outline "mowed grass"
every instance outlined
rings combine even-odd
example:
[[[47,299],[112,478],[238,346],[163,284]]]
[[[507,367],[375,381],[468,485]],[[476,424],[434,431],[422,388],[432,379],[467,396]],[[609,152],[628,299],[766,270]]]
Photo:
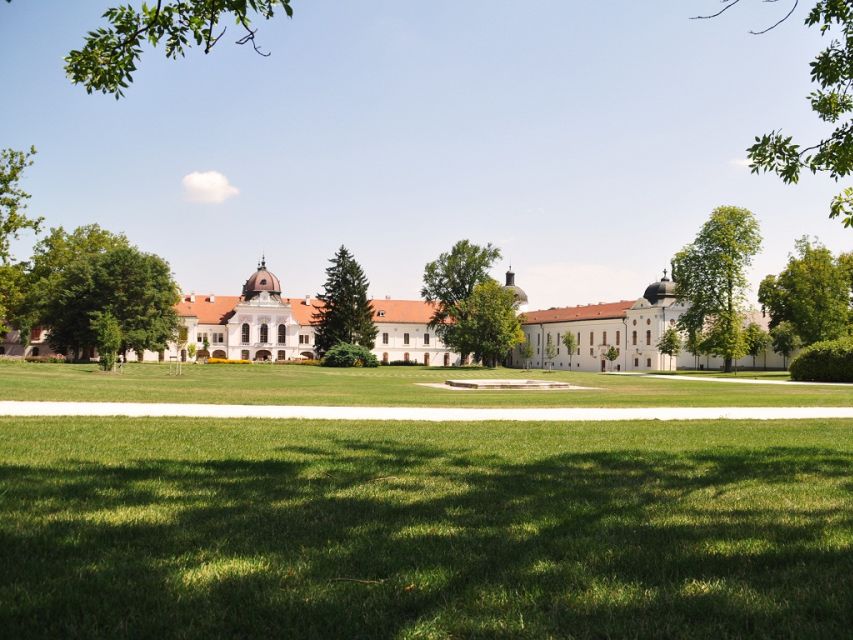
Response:
[[[127,365],[122,374],[103,373],[94,365],[38,364],[1,363],[0,368],[0,399],[17,400],[210,403],[215,404],[262,404],[480,407],[527,407],[782,406],[853,406],[853,385],[744,385],[721,382],[687,380],[674,376],[668,379],[559,371],[551,373],[505,369],[454,369],[415,367],[381,367],[377,369],[336,369],[321,367],[257,365],[186,365],[182,376],[169,376],[169,365],[147,364]],[[450,378],[529,378],[565,381],[587,389],[544,391],[458,391],[422,386],[426,383],[441,383]]]
[[[850,637],[853,620],[853,432],[848,421],[549,424],[517,423],[445,424],[75,418],[71,419],[0,418],[0,633],[5,638],[832,638]]]

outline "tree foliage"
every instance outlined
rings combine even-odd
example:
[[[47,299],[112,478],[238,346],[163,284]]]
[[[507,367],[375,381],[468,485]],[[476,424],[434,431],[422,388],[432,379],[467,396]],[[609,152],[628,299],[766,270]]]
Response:
[[[694,240],[677,254],[674,262],[678,277],[676,281],[676,295],[679,302],[688,303],[688,309],[679,319],[679,328],[690,334],[707,330],[708,338],[707,342],[710,352],[724,358],[726,372],[731,370],[732,361],[744,355],[742,328],[748,287],[747,270],[761,245],[759,226],[753,214],[746,209],[725,206],[715,209]]]
[[[527,339],[520,343],[518,347],[520,357],[522,358],[525,369],[528,369],[534,354],[534,349],[529,339]]]
[[[797,183],[803,170],[824,173],[836,180],[849,176],[853,168],[853,80],[853,4],[848,0],[818,0],[811,8],[803,21],[807,28],[817,28],[821,36],[830,38],[828,44],[810,63],[811,79],[816,88],[807,96],[812,109],[821,121],[833,127],[829,135],[804,147],[778,129],[757,137],[748,150],[752,173],[771,172],[777,174],[785,183]],[[830,205],[830,218],[840,218],[845,227],[853,227],[853,188],[846,188],[834,198]],[[799,4],[799,0],[793,0],[791,7],[780,19],[767,28],[751,33],[759,35],[774,29],[791,17]],[[725,7],[712,15],[697,18],[714,18],[740,3],[742,0],[724,0]],[[772,4],[777,0],[763,0]]]
[[[853,317],[853,308],[851,304],[851,283],[849,269],[844,259],[834,257],[827,247],[804,237],[796,241],[796,254],[789,257],[786,267],[778,276],[768,275],[759,286],[759,301],[770,314],[770,328],[776,327],[780,322],[789,321],[806,346],[818,341],[836,339],[849,334]]]
[[[94,337],[95,345],[98,351],[101,368],[105,371],[110,371],[114,369],[116,363],[117,353],[121,347],[122,341],[121,327],[117,319],[109,312],[96,311],[91,313],[91,329]]]
[[[556,359],[557,353],[557,347],[550,333],[546,334],[546,338],[544,350],[544,360],[551,362]]]
[[[562,338],[562,342],[566,349],[569,360],[569,367],[572,368],[572,363],[573,357],[577,348],[577,340],[575,334],[571,331],[565,332]]]
[[[761,326],[754,322],[750,322],[746,327],[744,337],[746,344],[746,353],[753,358],[753,368],[755,368],[757,356],[764,352],[769,345],[771,340],[769,333],[762,328]]]
[[[658,350],[661,354],[669,356],[670,358],[678,356],[681,350],[682,344],[681,337],[678,331],[674,328],[670,326],[664,333],[656,345]]]
[[[487,366],[494,366],[499,362],[517,345],[525,340],[517,310],[518,304],[513,291],[505,288],[492,279],[475,286],[471,295],[453,307],[450,318],[456,328],[454,335],[462,352],[474,354],[475,359]]]
[[[361,345],[369,349],[373,348],[378,330],[373,320],[374,310],[368,296],[369,283],[361,267],[348,250],[342,245],[330,261],[330,265],[326,270],[326,280],[323,293],[317,295],[323,303],[314,315],[316,324],[316,347],[320,354],[324,354],[338,343],[347,343]]]
[[[459,335],[458,321],[464,318],[465,311],[463,303],[467,301],[477,286],[492,280],[488,273],[494,262],[501,257],[500,250],[489,243],[483,248],[465,239],[457,242],[449,252],[440,254],[438,259],[429,263],[425,267],[421,296],[427,301],[435,304],[435,308],[430,325],[444,344],[460,353],[464,359],[472,351],[465,348],[463,337]],[[450,317],[456,318],[456,323],[447,322]]]
[[[783,366],[787,366],[787,360],[794,352],[800,348],[802,343],[792,323],[788,321],[782,321],[773,328],[770,332],[772,348],[777,353],[783,356]]]
[[[604,354],[605,359],[610,363],[609,366],[612,372],[613,362],[619,357],[620,353],[619,349],[613,345],[610,345],[606,352]]]
[[[205,54],[209,53],[225,34],[229,24],[235,25],[239,36],[235,43],[242,45],[251,43],[256,53],[266,56],[254,41],[257,30],[253,26],[253,20],[260,19],[269,20],[281,12],[292,18],[291,0],[180,0],[170,1],[158,0],[153,5],[144,4],[138,9],[128,4],[108,8],[102,16],[108,24],[88,32],[81,49],[71,51],[65,58],[65,71],[73,83],[82,85],[90,93],[97,91],[120,98],[131,82],[146,42],[153,47],[163,46],[166,57],[173,59],[185,56],[187,51],[194,46],[202,48]]]
[[[177,332],[178,319],[174,306],[179,298],[178,288],[171,275],[168,264],[156,255],[143,253],[134,247],[121,246],[96,255],[88,260],[75,261],[65,269],[58,284],[55,297],[47,301],[43,319],[50,329],[49,342],[54,350],[61,353],[72,353],[75,358],[97,344],[91,324],[92,313],[110,313],[118,321],[122,337],[120,351],[162,350]]]

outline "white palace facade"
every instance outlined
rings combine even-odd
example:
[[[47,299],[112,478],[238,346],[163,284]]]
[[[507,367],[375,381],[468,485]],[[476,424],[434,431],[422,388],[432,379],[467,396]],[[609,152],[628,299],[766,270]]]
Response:
[[[650,284],[639,299],[529,311],[526,293],[515,284],[515,275],[511,270],[506,273],[506,287],[514,290],[523,316],[523,331],[533,350],[533,357],[525,362],[518,347],[508,355],[506,365],[518,368],[528,366],[579,371],[646,371],[702,368],[719,369],[723,363],[720,358],[703,356],[697,363],[693,355],[685,351],[673,358],[659,353],[657,344],[667,328],[675,326],[686,307],[678,303],[675,296],[675,283],[665,275],[660,281]],[[216,358],[270,362],[317,358],[314,317],[322,302],[309,296],[298,298],[283,296],[281,282],[262,262],[246,281],[240,296],[184,294],[176,308],[187,337],[179,344],[171,344],[166,352],[142,354],[145,361],[176,359],[192,361],[190,344],[195,344],[195,359]],[[381,362],[408,361],[430,366],[458,366],[462,364],[460,355],[446,348],[429,325],[434,306],[422,300],[398,300],[387,298],[371,300],[378,332],[373,352]],[[0,346],[0,355],[48,356],[53,354],[47,342],[47,332],[35,329],[29,347],[20,346],[16,332],[10,332]],[[768,349],[756,359],[756,367],[783,368],[782,358]],[[575,333],[576,347],[574,353],[568,354],[561,340],[567,332]],[[619,356],[611,364],[604,356],[611,346],[617,349]],[[741,368],[753,367],[752,357],[746,357],[735,364]],[[549,341],[555,346],[556,356],[549,360],[546,347]],[[753,319],[766,327],[766,320],[755,313]]]

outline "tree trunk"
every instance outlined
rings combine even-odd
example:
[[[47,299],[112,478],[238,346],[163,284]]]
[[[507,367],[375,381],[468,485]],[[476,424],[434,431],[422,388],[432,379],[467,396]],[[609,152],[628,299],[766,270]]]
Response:
[[[724,372],[729,373],[732,371],[732,362],[733,362],[731,357],[726,357],[724,360]]]

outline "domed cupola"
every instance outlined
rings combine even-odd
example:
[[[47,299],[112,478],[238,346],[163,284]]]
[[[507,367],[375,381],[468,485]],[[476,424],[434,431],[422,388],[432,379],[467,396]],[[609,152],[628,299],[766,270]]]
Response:
[[[258,296],[263,292],[267,292],[272,299],[280,300],[281,292],[281,287],[279,279],[270,271],[266,268],[265,259],[263,255],[256,272],[252,274],[243,286],[243,298],[247,301]]]
[[[505,288],[513,291],[520,310],[525,311],[528,304],[528,296],[522,289],[515,284],[515,274],[511,268],[506,273],[506,281]]]
[[[675,292],[676,286],[675,282],[667,277],[667,271],[665,268],[663,278],[659,281],[651,284],[647,287],[643,296],[653,306],[665,300],[674,300],[676,296]]]

